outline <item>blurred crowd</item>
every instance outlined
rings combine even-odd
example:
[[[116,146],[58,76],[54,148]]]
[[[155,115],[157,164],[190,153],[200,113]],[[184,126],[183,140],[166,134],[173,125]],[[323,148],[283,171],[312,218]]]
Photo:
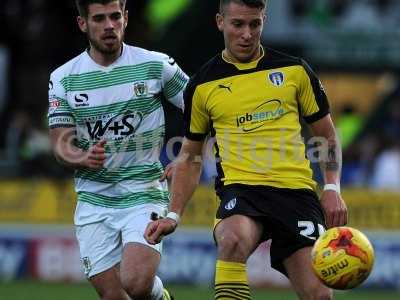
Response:
[[[399,13],[400,5],[399,1],[393,0],[321,0],[317,1],[313,0],[291,0],[291,11],[296,18],[307,18],[319,23],[322,26],[328,26],[333,24],[336,26],[350,28],[354,28],[368,30],[372,29],[377,31],[387,29],[388,26],[392,26],[400,24],[400,17]]]
[[[344,185],[359,186],[369,186],[376,189],[382,189],[400,191],[400,86],[388,97],[380,102],[379,106],[372,111],[368,117],[363,117],[359,115],[354,107],[348,107],[341,115],[337,123],[337,127],[342,138],[343,144],[343,170],[342,181]]]
[[[21,176],[47,176],[63,178],[71,175],[71,171],[60,168],[52,156],[47,133],[47,82],[50,71],[80,53],[86,46],[86,39],[79,31],[75,21],[76,11],[73,0],[63,1],[37,0],[1,0],[0,5],[0,25],[3,30],[0,40],[0,75],[2,66],[7,76],[0,77],[0,89],[6,83],[5,93],[0,96],[0,177]],[[335,115],[336,125],[343,141],[343,186],[367,186],[400,190],[400,86],[378,101],[379,106],[367,115],[359,113],[355,105],[345,106],[339,114]],[[214,16],[218,1],[178,1],[176,8],[179,13],[170,13],[171,18],[167,20],[161,13],[163,7],[154,7],[163,1],[128,0],[130,22],[126,35],[127,42],[170,54],[175,57],[185,71],[190,75],[210,57],[223,47],[221,38],[214,25]],[[291,25],[296,27],[307,26],[353,28],[357,30],[383,30],[400,25],[400,1],[394,0],[270,0],[271,8],[287,3]],[[211,182],[216,173],[213,161],[209,160],[205,164],[202,181]],[[274,31],[282,35],[283,24],[279,22],[275,25],[267,23],[267,33]],[[329,72],[330,66],[319,66],[318,71]],[[266,44],[273,46],[273,38],[269,41],[266,34]],[[178,131],[174,127],[168,135],[172,136]],[[278,48],[283,43],[277,42]],[[388,71],[396,73],[395,69]]]

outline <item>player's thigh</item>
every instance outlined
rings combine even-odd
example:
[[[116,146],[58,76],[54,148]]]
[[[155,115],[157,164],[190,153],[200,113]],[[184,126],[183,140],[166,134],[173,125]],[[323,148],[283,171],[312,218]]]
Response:
[[[270,253],[271,259],[271,266],[275,269],[286,275],[287,271],[283,263],[286,259],[290,257],[300,249],[311,247],[313,246],[320,233],[324,231],[324,217],[322,209],[316,194],[312,191],[298,190],[287,190],[271,191],[267,193],[273,193],[273,197],[279,204],[272,207],[272,211],[273,217],[270,221],[269,228],[271,231],[272,241]]]
[[[294,289],[300,298],[301,300],[316,299],[322,299],[326,300],[331,299],[332,295],[332,291],[327,287],[323,285],[314,273],[312,269],[311,258],[311,247],[306,247],[296,251],[292,255],[285,259],[283,263],[287,272],[290,281]]]
[[[161,253],[162,243],[154,245],[149,244],[144,237],[145,231],[148,225],[152,220],[154,214],[161,217],[165,217],[166,212],[166,208],[155,205],[150,204],[146,204],[128,209],[121,210],[115,218],[116,220],[113,226],[120,228],[121,232],[122,242],[124,246],[128,243],[136,243],[144,245],[157,251]]]
[[[253,186],[238,184],[233,184],[222,187],[217,194],[219,202],[218,208],[216,214],[216,224],[214,230],[214,237],[218,247],[218,257],[224,260],[245,261],[260,243],[263,232],[263,227],[259,220],[265,217],[265,214],[258,209],[256,203],[263,201]]]
[[[152,213],[156,213],[161,216],[164,213],[163,208],[157,207],[153,205],[145,205],[137,209],[133,210],[126,215],[120,217],[120,224],[123,246],[124,244],[121,265],[121,280],[124,287],[127,283],[128,286],[147,286],[152,283],[158,266],[160,262],[160,256],[162,243],[151,245],[145,240],[144,235],[145,230],[148,224],[151,220]]]
[[[89,280],[102,300],[128,300],[130,299],[122,287],[119,274],[119,265],[115,265],[115,266],[105,271],[95,275],[89,279]]]
[[[151,289],[160,261],[160,253],[156,250],[143,244],[131,242],[125,245],[123,252],[120,271],[121,281],[123,286],[135,289],[140,289],[142,290]]]
[[[214,229],[214,237],[218,247],[218,255],[220,259],[233,260],[239,260],[247,259],[250,254],[256,249],[260,242],[263,230],[263,226],[253,218],[243,215],[234,215],[218,221]]]

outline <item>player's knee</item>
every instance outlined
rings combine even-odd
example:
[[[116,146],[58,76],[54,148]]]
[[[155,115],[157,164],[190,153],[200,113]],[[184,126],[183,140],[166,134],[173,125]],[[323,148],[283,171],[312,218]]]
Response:
[[[143,287],[127,287],[125,290],[128,295],[131,299],[140,300],[148,300],[151,294],[151,289],[150,289]]]
[[[331,292],[326,292],[319,294],[315,295],[315,297],[311,299],[313,300],[332,300],[333,298],[333,296]]]
[[[145,278],[131,278],[129,279],[122,280],[121,279],[123,288],[129,296],[131,298],[137,300],[145,300],[149,299],[152,289],[152,281]]]
[[[317,290],[316,295],[316,299],[319,300],[332,300],[333,298],[333,293],[331,289],[321,284]]]
[[[324,286],[320,286],[315,288],[309,289],[305,292],[305,296],[301,298],[303,299],[301,300],[332,300],[333,298],[332,290]]]
[[[126,298],[125,292],[123,290],[113,289],[108,289],[110,290],[105,290],[100,293],[99,294],[101,300],[125,300]]]
[[[218,250],[219,257],[225,259],[232,259],[235,261],[241,261],[245,262],[250,254],[246,245],[245,241],[238,235],[234,232],[226,232],[217,238]]]

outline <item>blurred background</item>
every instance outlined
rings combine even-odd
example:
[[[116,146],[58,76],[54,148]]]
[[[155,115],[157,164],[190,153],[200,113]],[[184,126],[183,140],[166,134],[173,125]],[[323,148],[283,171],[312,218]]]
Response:
[[[376,252],[376,263],[373,273],[362,287],[349,293],[338,293],[338,299],[399,299],[400,291],[400,3],[396,0],[269,0],[263,39],[264,45],[305,58],[320,77],[331,103],[333,117],[343,145],[343,167],[342,182],[343,196],[349,207],[350,225],[364,231],[372,241]],[[96,295],[85,282],[80,262],[72,224],[75,201],[71,171],[61,168],[52,156],[47,133],[47,102],[48,78],[51,71],[83,51],[87,45],[85,36],[79,32],[76,22],[76,11],[73,0],[52,1],[48,0],[0,0],[0,11],[0,134],[0,299],[96,299]],[[218,0],[128,0],[127,7],[130,19],[126,34],[127,43],[167,53],[174,58],[189,76],[211,57],[223,49],[223,40],[215,25],[215,16],[218,6]],[[215,252],[211,232],[216,199],[213,193],[214,166],[211,160],[204,164],[202,182],[188,208],[178,232],[166,240],[160,274],[167,284],[172,285],[178,299],[198,299],[193,296],[195,286],[199,299],[211,299],[211,288],[213,283]],[[249,273],[251,284],[258,288],[255,299],[295,299],[294,295],[286,290],[289,282],[279,274],[269,269],[268,245],[264,243],[249,260]],[[179,120],[168,120],[168,136],[175,136],[181,126]],[[320,175],[315,167],[317,181]]]

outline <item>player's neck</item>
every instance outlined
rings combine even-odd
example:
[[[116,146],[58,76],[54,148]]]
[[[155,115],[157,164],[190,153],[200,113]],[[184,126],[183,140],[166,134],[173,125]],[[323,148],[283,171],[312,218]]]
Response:
[[[222,51],[222,55],[224,59],[228,62],[233,63],[243,63],[241,64],[250,63],[257,60],[262,56],[264,55],[264,51],[260,44],[257,50],[252,57],[245,61],[242,61],[238,59],[226,48]]]
[[[91,46],[87,51],[89,55],[93,60],[95,62],[99,65],[106,67],[110,65],[116,61],[122,54],[123,48],[122,44],[120,48],[118,51],[116,51],[108,54],[100,52],[93,47]]]

